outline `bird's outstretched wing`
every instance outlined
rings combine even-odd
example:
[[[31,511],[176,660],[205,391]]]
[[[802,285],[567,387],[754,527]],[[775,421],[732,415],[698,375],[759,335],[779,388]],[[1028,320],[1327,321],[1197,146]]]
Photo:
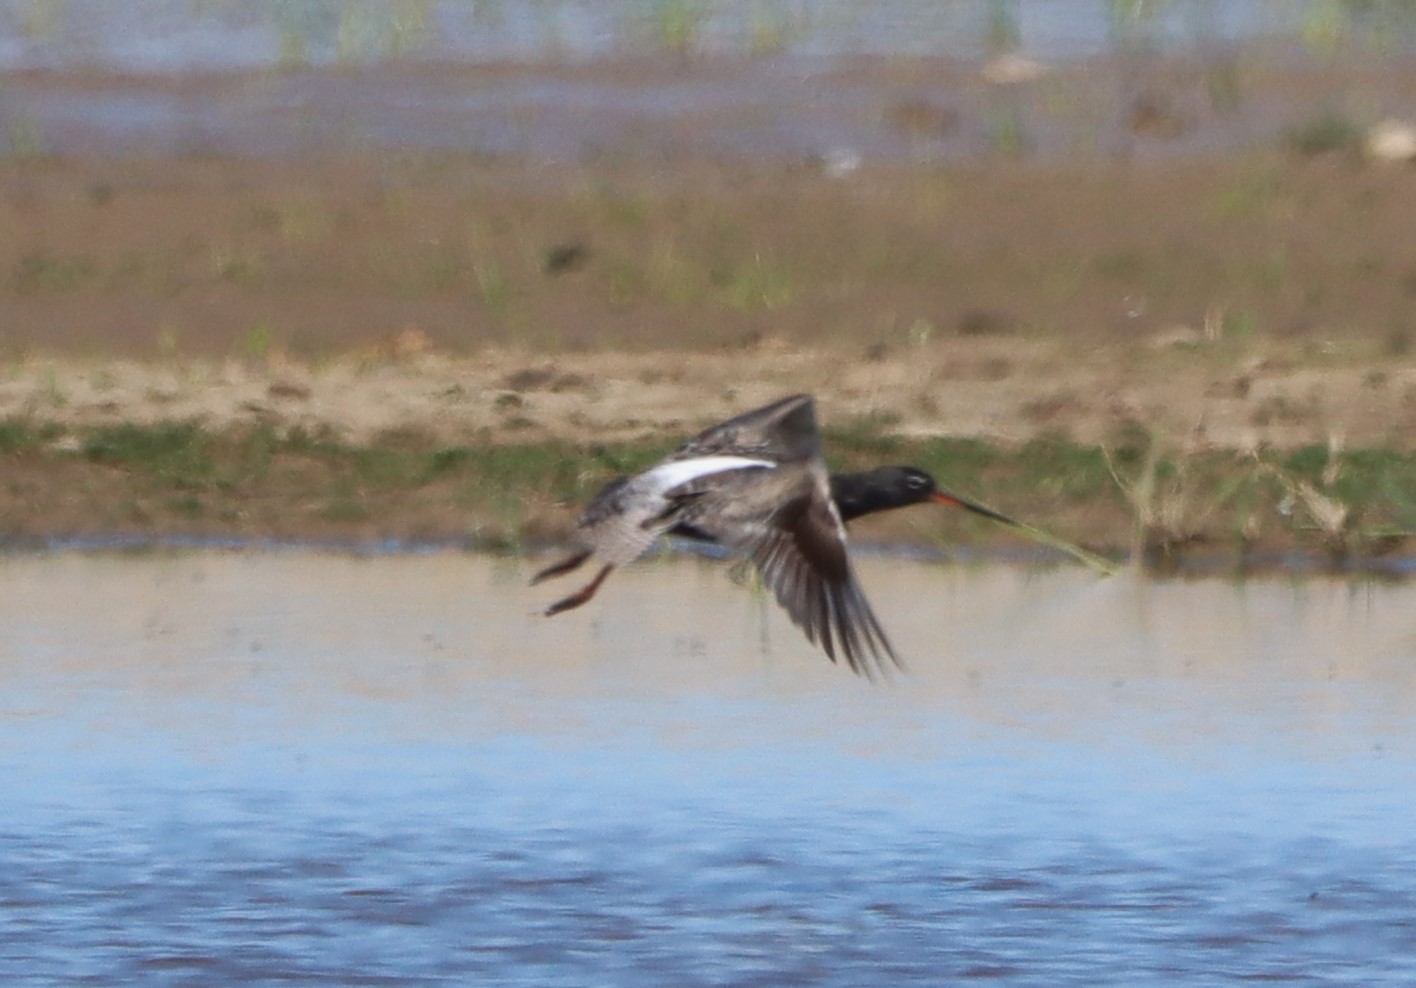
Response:
[[[869,676],[891,664],[900,664],[854,573],[847,553],[845,527],[824,492],[826,488],[815,469],[781,477],[792,487],[771,494],[771,511],[755,511],[751,498],[734,496],[733,484],[760,484],[759,478],[723,476],[716,487],[682,509],[683,521],[753,562],[765,584],[795,624],[835,662],[839,655],[853,671]]]
[[[844,531],[828,505],[812,498],[804,498],[779,512],[770,526],[765,526],[751,545],[743,547],[782,607],[813,643],[819,642],[829,658],[836,662],[838,653],[852,670],[870,677],[890,664],[900,664],[853,571],[846,550]]]
[[[845,527],[832,501],[811,395],[793,395],[715,426],[687,441],[669,460],[709,455],[762,456],[781,465],[769,474],[725,473],[713,478],[711,485],[687,485],[669,492],[669,497],[696,495],[675,517],[678,527],[707,536],[752,560],[773,595],[811,642],[818,643],[834,662],[838,655],[856,672],[870,676],[888,664],[900,665],[854,574],[847,554]]]
[[[799,393],[715,425],[688,440],[670,456],[670,461],[713,455],[732,455],[763,458],[779,462],[803,461],[820,456],[820,443],[812,396]]]

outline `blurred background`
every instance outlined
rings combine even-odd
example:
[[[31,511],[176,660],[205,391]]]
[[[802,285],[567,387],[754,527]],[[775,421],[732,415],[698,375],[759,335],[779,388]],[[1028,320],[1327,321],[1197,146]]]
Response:
[[[1015,985],[1416,985],[1416,636],[1412,630],[1416,485],[1416,0],[0,0],[0,780],[0,981],[6,984],[821,985],[987,983]],[[796,390],[816,393],[833,468],[915,463],[955,490],[1131,565],[1108,580],[988,524],[921,507],[852,527],[854,564],[908,671],[873,686],[828,663],[763,594],[727,578],[721,561],[666,555],[618,572],[590,607],[547,621],[529,575],[607,478],[648,465],[695,429]]]

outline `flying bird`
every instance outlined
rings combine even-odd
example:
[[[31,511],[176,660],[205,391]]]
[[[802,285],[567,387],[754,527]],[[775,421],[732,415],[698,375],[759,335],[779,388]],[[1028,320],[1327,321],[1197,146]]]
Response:
[[[694,436],[665,459],[640,474],[611,481],[595,496],[576,523],[573,554],[535,574],[532,584],[571,572],[593,558],[602,565],[592,580],[579,591],[552,604],[545,612],[548,617],[586,604],[614,569],[635,560],[663,533],[716,543],[750,560],[791,620],[835,662],[839,654],[853,671],[869,676],[888,663],[900,664],[854,573],[848,553],[845,522],[862,515],[929,501],[959,507],[1009,525],[1018,524],[999,513],[940,490],[931,475],[914,467],[888,466],[861,473],[830,475],[824,462],[812,396],[794,395],[725,421]]]

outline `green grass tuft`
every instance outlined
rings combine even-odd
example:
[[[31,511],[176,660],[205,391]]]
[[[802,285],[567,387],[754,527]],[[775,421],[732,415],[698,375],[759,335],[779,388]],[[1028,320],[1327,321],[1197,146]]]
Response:
[[[1336,111],[1328,110],[1285,129],[1282,134],[1283,143],[1292,150],[1305,156],[1314,156],[1326,153],[1354,151],[1360,147],[1363,135],[1361,126],[1348,116]]]
[[[82,455],[91,462],[127,468],[166,482],[179,490],[198,488],[211,482],[216,476],[216,464],[212,457],[212,439],[206,431],[194,423],[166,423],[153,426],[125,423],[117,425],[97,427],[87,432],[81,445]]]
[[[64,434],[64,427],[55,423],[36,422],[26,417],[11,417],[0,420],[0,455],[34,454]]]
[[[56,482],[92,500],[84,516],[157,532],[200,527],[281,536],[312,526],[315,530],[472,533],[514,546],[532,533],[545,537],[547,517],[569,520],[609,479],[643,470],[670,450],[673,439],[584,444],[538,439],[521,442],[448,444],[416,431],[389,432],[366,444],[352,445],[327,432],[258,424],[212,432],[195,423],[126,424],[75,429],[25,416],[0,420],[0,458],[21,480],[9,502],[0,488],[0,513],[7,525],[41,529],[50,507],[35,501],[32,492],[52,466]],[[857,470],[885,464],[913,464],[933,474],[944,489],[1092,547],[1164,564],[1202,546],[1240,556],[1253,545],[1304,547],[1338,561],[1391,550],[1416,530],[1416,453],[1386,449],[1345,449],[1338,443],[1246,456],[1164,437],[1136,425],[1102,448],[1055,435],[1013,447],[972,439],[900,437],[888,419],[868,416],[830,426],[824,438],[833,470]],[[944,516],[917,512],[895,518],[903,527],[927,525],[926,539],[959,537]],[[968,538],[1008,540],[1006,528],[967,526]],[[103,471],[75,484],[74,470],[86,464]]]

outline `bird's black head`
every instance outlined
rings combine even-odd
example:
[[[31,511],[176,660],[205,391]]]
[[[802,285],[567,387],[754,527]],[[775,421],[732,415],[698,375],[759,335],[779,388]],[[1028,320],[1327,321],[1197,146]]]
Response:
[[[884,473],[896,492],[902,505],[918,503],[931,499],[938,491],[937,483],[931,475],[917,468],[907,466],[881,467],[879,472]]]
[[[938,490],[937,483],[931,475],[920,469],[908,466],[888,466],[875,469],[866,475],[880,495],[883,508],[902,507],[924,502],[933,498]]]
[[[916,468],[905,466],[887,466],[860,473],[832,475],[832,496],[844,520],[849,520],[863,515],[920,503],[931,499],[937,491],[936,482],[929,474]]]
[[[831,475],[832,494],[843,520],[847,521],[863,515],[930,501],[963,509],[1008,525],[1017,525],[1013,520],[990,509],[940,490],[934,478],[923,470],[908,466],[886,466],[862,473]]]

